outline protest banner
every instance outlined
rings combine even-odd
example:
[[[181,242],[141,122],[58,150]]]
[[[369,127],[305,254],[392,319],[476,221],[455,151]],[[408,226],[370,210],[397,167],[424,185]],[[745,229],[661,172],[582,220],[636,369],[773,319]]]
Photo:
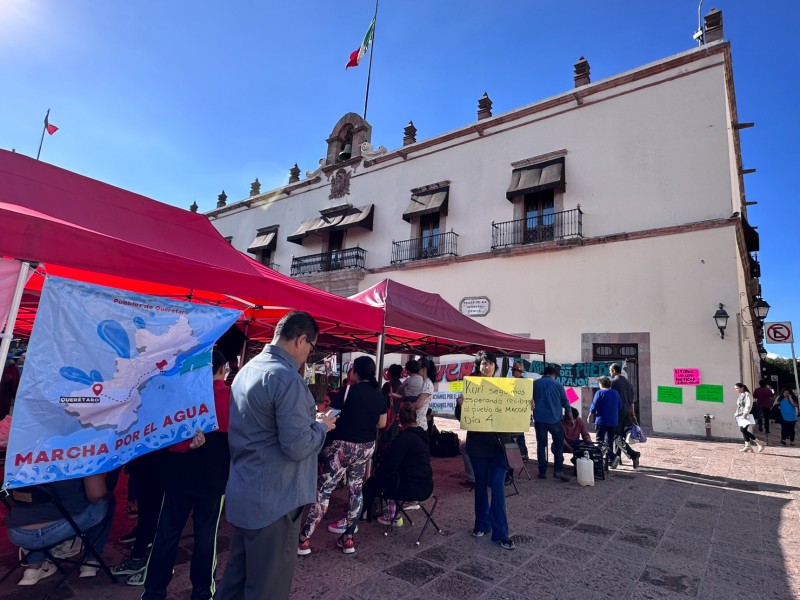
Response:
[[[193,436],[197,428],[207,432],[218,427],[212,389],[211,354],[214,342],[239,318],[239,311],[148,296],[49,276],[45,283],[28,348],[26,364],[17,396],[5,468],[5,489],[102,473],[118,467],[136,457]]]
[[[700,385],[700,370],[696,368],[674,368],[673,373],[674,385],[693,385],[691,386]]]
[[[597,378],[609,375],[609,370],[610,366],[614,362],[595,362],[558,364],[540,361],[523,361],[527,371],[541,375],[546,365],[555,368],[557,373],[556,380],[564,387],[597,387]]]
[[[433,392],[429,407],[435,416],[454,416],[455,412],[456,402],[460,392]]]
[[[530,428],[531,402],[533,394],[533,380],[524,378],[500,378],[468,377],[464,380],[464,400],[461,411],[461,427],[467,431],[506,432],[512,433],[526,431]]]

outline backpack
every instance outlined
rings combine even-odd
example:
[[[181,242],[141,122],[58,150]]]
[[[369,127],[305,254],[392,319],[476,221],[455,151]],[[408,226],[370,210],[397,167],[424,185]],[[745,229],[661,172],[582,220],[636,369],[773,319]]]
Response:
[[[760,420],[763,416],[763,412],[762,408],[758,405],[757,405],[754,400],[750,413],[756,421]]]
[[[782,423],[783,420],[782,415],[780,408],[780,404],[776,402],[773,406],[770,411],[769,418],[778,423]]]

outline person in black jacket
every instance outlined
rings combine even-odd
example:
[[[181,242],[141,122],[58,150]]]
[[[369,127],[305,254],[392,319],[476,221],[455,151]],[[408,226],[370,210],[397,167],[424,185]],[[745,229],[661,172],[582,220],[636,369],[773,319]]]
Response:
[[[475,523],[472,533],[473,537],[481,537],[491,532],[492,540],[505,549],[514,549],[514,543],[509,537],[509,531],[506,513],[504,485],[507,469],[507,463],[503,444],[512,442],[511,433],[481,432],[467,431],[466,447],[475,475]],[[494,377],[497,370],[496,356],[491,352],[481,351],[475,356],[480,362],[481,377]],[[491,505],[488,499],[487,488],[491,488]]]
[[[209,600],[214,597],[215,588],[214,573],[216,565],[216,538],[229,471],[230,456],[228,445],[228,433],[230,389],[225,382],[227,360],[221,352],[214,350],[212,360],[214,397],[219,429],[204,435],[199,430],[194,438],[174,445],[160,452],[160,473],[163,479],[165,494],[152,551],[143,578],[145,589],[142,600],[165,600],[172,575],[180,538],[190,513],[193,515],[194,543],[189,577],[192,584],[191,600]]]
[[[363,489],[364,503],[369,521],[372,517],[372,508],[376,497],[383,496],[390,499],[387,513],[377,520],[382,524],[387,525],[394,519],[394,526],[403,525],[402,516],[395,520],[396,508],[394,500],[418,501],[427,499],[433,493],[433,477],[430,462],[428,435],[426,431],[417,426],[417,413],[413,407],[407,404],[399,410],[401,432],[392,443],[384,460],[375,475],[367,480]]]

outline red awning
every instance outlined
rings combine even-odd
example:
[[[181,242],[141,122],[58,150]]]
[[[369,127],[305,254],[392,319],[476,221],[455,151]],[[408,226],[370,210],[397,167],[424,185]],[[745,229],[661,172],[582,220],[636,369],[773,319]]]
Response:
[[[496,331],[481,324],[460,312],[437,294],[422,291],[385,278],[382,282],[349,298],[368,306],[381,308],[385,315],[386,337],[386,352],[408,351],[437,356],[456,353],[473,354],[482,349],[508,355],[531,354],[545,354],[545,340],[526,338]]]
[[[47,273],[103,285],[162,296],[190,298],[230,306],[238,305],[230,296],[245,300],[237,306],[241,309],[249,304],[270,307],[273,322],[289,309],[306,310],[318,318],[324,332],[368,335],[382,329],[383,312],[317,289],[269,269],[233,248],[211,224],[207,218],[12,152],[0,150],[0,256],[42,263]],[[29,286],[34,293],[41,285],[41,278],[34,277]]]

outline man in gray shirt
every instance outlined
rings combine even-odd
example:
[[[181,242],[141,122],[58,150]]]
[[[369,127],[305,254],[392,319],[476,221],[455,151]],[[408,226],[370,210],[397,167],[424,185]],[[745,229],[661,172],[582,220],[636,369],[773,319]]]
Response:
[[[323,446],[326,434],[336,426],[334,420],[324,417],[316,422],[315,402],[299,370],[315,347],[319,329],[315,320],[306,312],[292,312],[283,317],[276,327],[272,342],[238,372],[231,388],[229,439],[231,459],[230,473],[226,491],[226,516],[233,529],[229,558],[217,600],[285,599],[289,597],[296,558],[296,547],[304,506],[315,501],[316,489],[317,455]]]

